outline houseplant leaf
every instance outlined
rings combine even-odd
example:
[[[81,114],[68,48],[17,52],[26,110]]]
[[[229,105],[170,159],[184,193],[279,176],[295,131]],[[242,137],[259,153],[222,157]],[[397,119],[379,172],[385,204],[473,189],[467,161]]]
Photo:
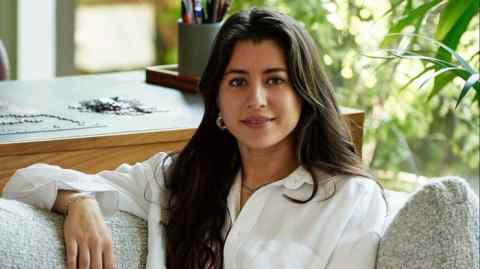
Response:
[[[456,67],[446,67],[438,70],[428,77],[420,84],[419,89],[423,87],[427,82],[436,77],[444,73],[453,71],[455,70],[460,71],[464,71],[463,69]]]
[[[442,43],[446,46],[453,50],[457,48],[461,37],[468,27],[468,25],[473,17],[478,11],[480,5],[474,1],[469,1],[470,3],[468,7],[451,28],[447,35],[443,38]],[[450,82],[455,77],[451,75],[437,76],[434,83],[434,92],[438,92]],[[441,47],[439,47],[436,54],[436,58],[448,61],[450,60],[453,54]],[[461,62],[464,60],[458,58],[458,57],[454,57],[467,68],[465,64]],[[463,0],[459,2],[465,2]],[[472,69],[472,73],[475,73]]]
[[[435,37],[438,40],[443,40],[460,18],[470,6],[474,1],[470,0],[456,0],[454,1],[448,1],[447,5],[442,12],[438,23],[436,32]]]
[[[416,8],[408,12],[395,24],[389,29],[389,34],[385,37],[380,46],[382,47],[386,47],[391,44],[394,40],[391,34],[399,33],[407,26],[413,24],[419,20],[422,20],[429,11],[434,7],[440,3],[445,1],[437,0],[433,0],[429,2],[424,4],[423,4]]]
[[[457,102],[455,107],[456,109],[459,105],[461,101],[467,93],[474,85],[479,83],[480,76],[479,73],[474,73],[476,74],[472,74],[465,83]],[[477,90],[477,98],[479,92]]]
[[[422,76],[426,73],[435,68],[434,67],[433,65],[428,67],[427,67],[420,72],[412,78],[404,85],[399,89],[400,92],[404,90],[409,86],[416,80]]]

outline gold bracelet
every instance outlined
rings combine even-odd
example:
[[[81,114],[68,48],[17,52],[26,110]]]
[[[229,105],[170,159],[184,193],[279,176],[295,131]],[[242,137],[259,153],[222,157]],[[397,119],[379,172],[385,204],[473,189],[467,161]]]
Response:
[[[95,200],[95,197],[90,193],[77,193],[79,194],[75,194],[71,199],[69,199],[64,208],[65,208],[64,213],[65,211],[64,215],[67,216],[69,211],[69,207],[76,202],[86,199],[91,199]]]

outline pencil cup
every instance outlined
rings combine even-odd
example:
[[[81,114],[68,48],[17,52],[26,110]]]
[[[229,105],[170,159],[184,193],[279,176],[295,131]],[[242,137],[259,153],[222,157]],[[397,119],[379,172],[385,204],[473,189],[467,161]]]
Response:
[[[195,76],[200,77],[207,64],[216,35],[222,26],[222,22],[201,24],[184,24],[181,20],[178,23],[178,71],[180,75]]]

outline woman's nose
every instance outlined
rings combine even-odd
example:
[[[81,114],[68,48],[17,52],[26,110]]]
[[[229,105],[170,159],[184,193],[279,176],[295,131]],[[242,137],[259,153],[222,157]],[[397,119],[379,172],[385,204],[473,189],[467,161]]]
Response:
[[[265,87],[260,83],[256,83],[252,85],[252,87],[248,90],[247,107],[250,108],[255,109],[262,108],[267,106],[267,93]]]

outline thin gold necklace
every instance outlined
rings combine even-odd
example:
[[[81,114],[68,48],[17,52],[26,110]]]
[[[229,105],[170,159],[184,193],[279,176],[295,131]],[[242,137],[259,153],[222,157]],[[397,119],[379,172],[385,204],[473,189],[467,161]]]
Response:
[[[243,187],[249,191],[250,193],[254,193],[255,192],[259,189],[275,181],[269,181],[254,188],[250,187],[243,182],[243,179],[242,181],[242,187]]]

